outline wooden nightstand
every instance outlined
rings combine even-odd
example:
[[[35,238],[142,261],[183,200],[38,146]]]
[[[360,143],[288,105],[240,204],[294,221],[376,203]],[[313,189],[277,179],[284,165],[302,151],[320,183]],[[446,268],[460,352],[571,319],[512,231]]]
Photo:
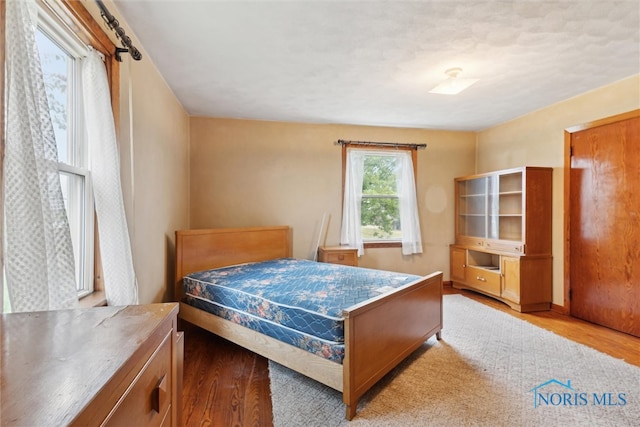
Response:
[[[355,248],[343,246],[337,246],[329,247],[323,246],[318,248],[318,261],[322,262],[346,265],[351,266],[358,266],[358,262],[357,249]]]

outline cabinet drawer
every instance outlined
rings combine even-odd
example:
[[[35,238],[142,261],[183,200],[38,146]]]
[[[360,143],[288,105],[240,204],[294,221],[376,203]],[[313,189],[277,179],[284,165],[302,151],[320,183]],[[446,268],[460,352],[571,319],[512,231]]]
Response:
[[[490,250],[505,252],[515,253],[519,254],[524,253],[524,246],[522,242],[512,241],[500,241],[490,240],[485,243],[485,247]]]
[[[348,248],[344,249],[320,248],[319,251],[319,261],[329,263],[346,265],[353,266],[357,266],[358,263],[357,258],[357,249],[353,248],[354,249]]]
[[[169,412],[171,405],[172,375],[171,352],[171,331],[159,346],[104,422],[102,426],[155,426],[166,425],[167,420],[171,419]]]
[[[460,235],[456,237],[456,245],[462,245],[469,248],[483,248],[485,244],[484,238],[474,237]]]
[[[485,269],[469,266],[467,273],[467,284],[477,289],[495,296],[500,296],[500,275],[498,272],[490,271]]]

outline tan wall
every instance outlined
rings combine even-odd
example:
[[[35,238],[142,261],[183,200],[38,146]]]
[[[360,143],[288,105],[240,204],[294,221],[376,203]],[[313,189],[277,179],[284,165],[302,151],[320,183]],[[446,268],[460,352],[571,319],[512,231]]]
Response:
[[[174,263],[174,235],[176,229],[188,228],[188,206],[189,117],[157,70],[151,58],[137,40],[134,33],[127,25],[111,2],[106,1],[105,5],[114,14],[143,56],[142,61],[135,61],[127,54],[123,54],[123,61],[120,65],[120,125],[118,131],[122,183],[135,269],[139,287],[139,302],[144,303],[166,301],[172,298]],[[106,27],[95,2],[84,0],[84,4],[101,26]],[[113,38],[113,33],[107,29],[107,33]]]
[[[563,273],[564,251],[563,245],[564,185],[564,132],[567,128],[640,108],[640,74],[551,106],[545,108],[509,122],[478,133],[477,158],[478,173],[526,165],[554,167],[553,182],[553,304],[564,305],[563,296],[564,282]]]
[[[295,257],[311,259],[324,212],[329,217],[328,230],[324,244],[338,245],[341,222],[342,174],[341,148],[333,143],[339,139],[425,143],[429,146],[418,152],[418,169],[417,186],[424,254],[402,257],[400,249],[367,249],[360,259],[361,266],[418,274],[423,274],[442,269],[447,279],[449,274],[448,245],[453,242],[454,223],[453,180],[455,176],[470,174],[474,172],[476,133],[339,125],[320,125],[191,117],[191,209],[190,218],[192,228],[286,225],[293,226]]]

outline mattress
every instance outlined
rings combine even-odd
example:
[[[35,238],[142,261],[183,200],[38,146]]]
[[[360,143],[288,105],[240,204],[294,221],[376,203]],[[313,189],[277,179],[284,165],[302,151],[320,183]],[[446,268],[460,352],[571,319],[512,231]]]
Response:
[[[332,341],[321,339],[305,333],[281,325],[259,317],[223,306],[217,303],[186,294],[184,300],[185,303],[235,323],[299,348],[337,363],[342,364],[344,357],[345,350],[343,342]]]
[[[419,276],[289,258],[257,262],[192,273],[184,277],[183,284],[186,303],[329,359],[340,362],[344,354],[344,310],[352,306],[418,280]]]

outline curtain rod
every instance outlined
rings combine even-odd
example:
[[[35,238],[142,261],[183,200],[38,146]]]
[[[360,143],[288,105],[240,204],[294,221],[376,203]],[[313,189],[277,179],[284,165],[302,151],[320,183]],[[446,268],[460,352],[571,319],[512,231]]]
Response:
[[[110,29],[115,32],[116,36],[122,42],[123,48],[116,47],[115,54],[117,61],[122,62],[121,53],[129,52],[133,59],[137,61],[142,59],[142,56],[138,49],[133,46],[131,39],[126,34],[124,29],[120,25],[118,21],[108,10],[101,0],[95,0],[100,9],[102,17]]]
[[[403,147],[415,149],[423,149],[427,147],[427,144],[414,144],[406,143],[384,142],[358,141],[343,140],[341,139],[337,141],[336,140],[335,145],[359,145],[372,146],[395,147]]]

